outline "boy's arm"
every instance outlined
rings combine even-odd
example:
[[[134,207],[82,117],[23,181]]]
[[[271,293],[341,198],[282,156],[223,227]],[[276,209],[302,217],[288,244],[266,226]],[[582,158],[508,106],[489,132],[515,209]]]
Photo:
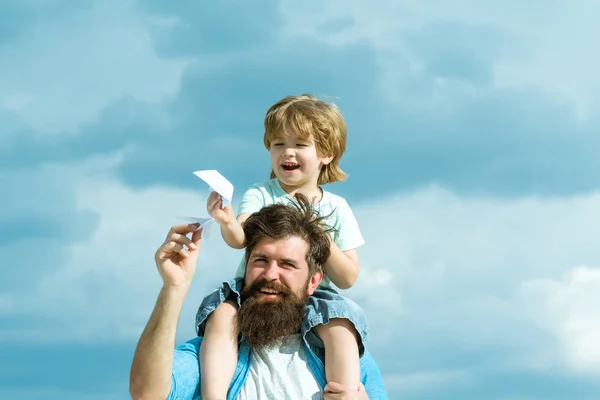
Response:
[[[220,226],[221,235],[226,243],[231,247],[236,249],[240,249],[244,247],[245,236],[241,225],[238,219],[236,219],[231,205],[229,204],[223,207],[223,200],[220,194],[214,191],[209,196],[207,200],[207,209],[209,214]]]
[[[350,207],[346,201],[342,199],[336,206],[336,212],[335,221],[332,227],[336,232],[335,237],[335,241],[330,238],[330,248],[331,254],[324,267],[324,271],[335,285],[341,289],[348,289],[354,285],[358,277],[360,269],[357,248],[364,244],[364,240],[355,217]]]
[[[223,238],[227,244],[231,247],[236,249],[240,249],[244,248],[245,244],[245,235],[243,229],[243,224],[250,214],[240,214],[237,218],[232,220],[230,223],[221,225],[221,233]]]
[[[334,241],[330,239],[330,249],[331,253],[324,267],[324,271],[335,285],[342,290],[352,287],[358,278],[360,268],[356,249],[341,251]]]
[[[245,235],[243,229],[243,224],[251,213],[260,209],[264,200],[260,191],[258,188],[253,187],[244,193],[237,218],[236,217],[230,204],[222,208],[222,198],[218,193],[212,192],[207,201],[207,208],[210,216],[220,225],[221,234],[225,242],[231,247],[237,249],[241,249],[245,247]]]
[[[245,235],[239,218],[232,218],[230,222],[220,224],[221,230],[221,234],[225,242],[231,247],[237,249],[241,249],[244,247]],[[228,205],[227,207],[232,207]]]

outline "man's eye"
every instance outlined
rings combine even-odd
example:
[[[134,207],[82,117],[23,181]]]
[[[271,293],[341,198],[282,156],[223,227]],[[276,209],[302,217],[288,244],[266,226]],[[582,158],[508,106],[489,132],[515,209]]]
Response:
[[[297,147],[306,147],[309,146],[305,143],[299,143],[298,142]]]

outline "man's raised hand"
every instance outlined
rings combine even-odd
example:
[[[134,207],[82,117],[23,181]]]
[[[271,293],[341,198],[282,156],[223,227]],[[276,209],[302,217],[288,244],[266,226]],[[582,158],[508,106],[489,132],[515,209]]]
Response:
[[[173,226],[170,230],[164,242],[155,253],[155,258],[156,264],[165,286],[171,286],[175,287],[187,285],[191,283],[196,267],[201,240],[201,234],[202,230],[198,228],[198,223],[193,224],[184,224]],[[186,235],[192,233],[191,239]]]

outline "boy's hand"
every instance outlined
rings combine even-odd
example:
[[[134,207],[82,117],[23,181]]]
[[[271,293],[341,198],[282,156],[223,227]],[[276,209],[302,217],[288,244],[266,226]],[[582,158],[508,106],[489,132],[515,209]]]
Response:
[[[213,191],[209,196],[207,202],[207,210],[210,216],[220,225],[226,225],[231,223],[235,218],[232,208],[230,204],[223,208],[222,205],[222,197],[218,193]]]

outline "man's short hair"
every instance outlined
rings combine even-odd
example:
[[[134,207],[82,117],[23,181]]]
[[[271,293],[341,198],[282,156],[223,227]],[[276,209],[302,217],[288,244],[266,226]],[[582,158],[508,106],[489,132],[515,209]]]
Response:
[[[275,204],[266,206],[249,216],[244,223],[246,261],[250,259],[250,255],[255,247],[262,239],[267,238],[281,240],[293,237],[298,237],[304,240],[308,246],[306,257],[310,276],[322,270],[325,263],[330,255],[330,241],[329,232],[334,229],[324,223],[325,216],[320,216],[317,211],[313,209],[307,197],[299,193],[295,195],[296,202],[288,204]]]

